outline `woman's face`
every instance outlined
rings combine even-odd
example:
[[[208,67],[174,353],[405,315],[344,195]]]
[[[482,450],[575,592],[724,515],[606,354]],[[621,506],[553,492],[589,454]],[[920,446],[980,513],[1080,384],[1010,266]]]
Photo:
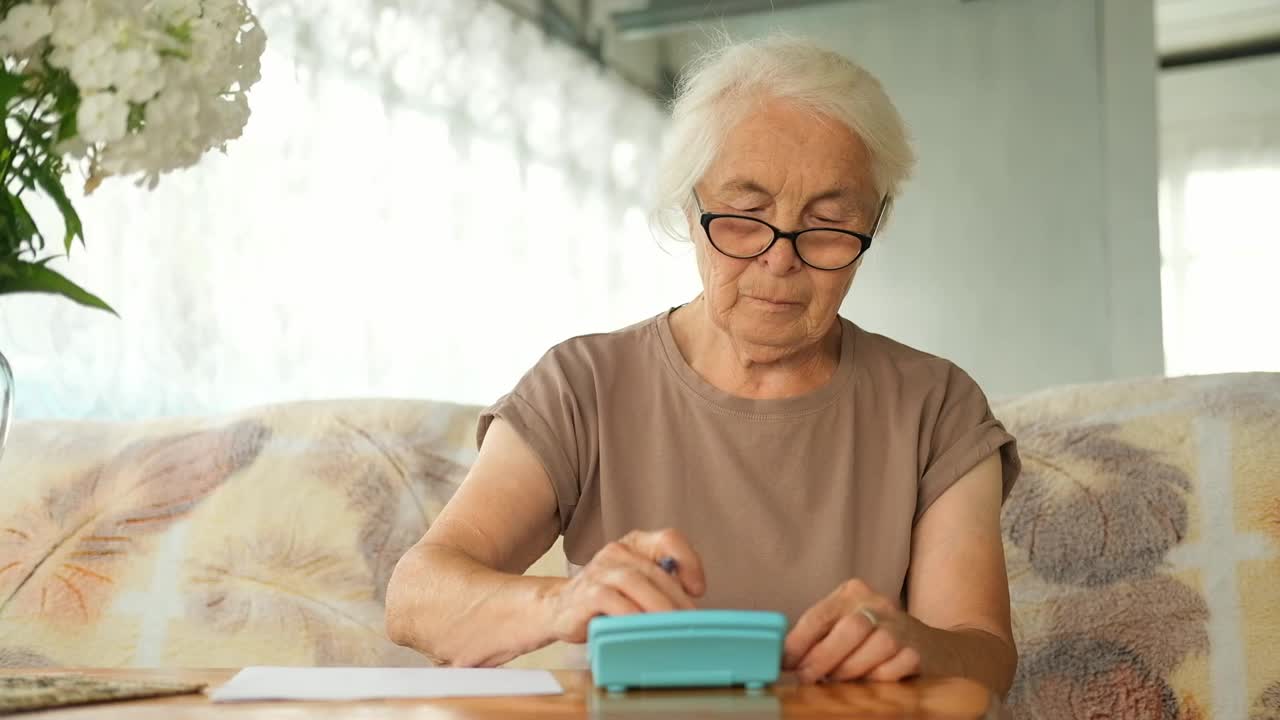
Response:
[[[704,211],[757,217],[786,232],[815,227],[832,227],[870,234],[879,206],[870,173],[869,153],[861,140],[840,122],[775,100],[763,104],[730,131],[720,152],[695,189]],[[711,245],[696,216],[690,218],[690,237],[695,239],[699,272],[713,321],[739,345],[747,345],[774,357],[784,357],[822,341],[830,330],[861,262],[837,271],[818,270],[801,262],[791,241],[781,238],[764,254],[747,260],[728,257]]]

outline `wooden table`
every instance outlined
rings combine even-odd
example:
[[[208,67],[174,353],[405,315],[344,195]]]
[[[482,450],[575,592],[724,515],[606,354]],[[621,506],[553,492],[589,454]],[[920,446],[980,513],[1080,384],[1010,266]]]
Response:
[[[517,717],[531,715],[542,717],[658,720],[726,716],[764,719],[801,717],[882,718],[993,718],[1005,715],[984,687],[966,680],[923,680],[893,684],[846,683],[803,687],[787,676],[765,692],[752,694],[742,690],[693,690],[634,692],[616,696],[594,689],[586,671],[558,671],[554,672],[566,692],[562,696],[439,700],[312,703],[293,702],[213,704],[203,695],[85,706],[11,716],[19,720],[80,719],[95,718],[199,720],[269,718],[308,720],[315,718],[461,720]],[[212,688],[230,679],[235,670],[0,670],[0,674],[76,672],[100,677],[206,683]]]

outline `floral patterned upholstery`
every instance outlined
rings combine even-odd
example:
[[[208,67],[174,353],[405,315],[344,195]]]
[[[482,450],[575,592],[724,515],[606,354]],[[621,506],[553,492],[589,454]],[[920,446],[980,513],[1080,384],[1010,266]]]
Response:
[[[28,422],[17,425],[0,466],[0,666],[236,666],[250,664],[423,664],[428,660],[385,640],[381,602],[395,561],[426,529],[473,462],[476,408],[420,401],[375,400],[298,403],[253,410],[235,416],[138,423]],[[1021,666],[1009,703],[1015,717],[1280,718],[1280,578],[1280,373],[1140,381],[1056,389],[997,403],[996,412],[1017,436],[1026,468],[1004,510],[1005,541]],[[572,655],[554,646],[516,662],[522,666],[560,666]],[[556,546],[529,571],[561,575],[565,560]]]
[[[1003,521],[1021,669],[1009,700],[1016,718],[1280,718],[1280,588],[1280,373],[1196,377],[1055,389],[1003,404],[996,410],[1019,440],[1025,472],[1005,506]]]

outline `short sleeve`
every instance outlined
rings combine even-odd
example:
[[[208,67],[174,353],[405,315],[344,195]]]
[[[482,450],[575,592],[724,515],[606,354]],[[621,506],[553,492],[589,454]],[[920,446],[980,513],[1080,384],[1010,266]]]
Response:
[[[954,365],[949,365],[945,384],[940,390],[941,400],[928,409],[922,423],[921,454],[925,459],[924,470],[919,482],[914,522],[918,522],[928,508],[952,485],[994,452],[1000,452],[1002,468],[1002,500],[1007,498],[1022,468],[1014,438],[994,416],[984,393],[969,375]]]
[[[590,405],[583,402],[581,387],[592,385],[572,371],[573,365],[561,349],[557,348],[547,353],[520,381],[515,388],[481,413],[477,428],[477,447],[482,446],[488,430],[495,418],[501,418],[528,444],[540,461],[550,480],[556,496],[561,532],[567,529],[579,500],[582,474],[594,446],[589,428],[593,418],[583,410]]]

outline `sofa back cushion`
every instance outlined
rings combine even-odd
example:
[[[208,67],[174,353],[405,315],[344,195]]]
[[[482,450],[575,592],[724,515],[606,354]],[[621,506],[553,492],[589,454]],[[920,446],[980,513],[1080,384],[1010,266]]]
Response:
[[[219,418],[137,424],[19,423],[0,466],[0,666],[237,666],[251,664],[421,665],[428,660],[385,640],[382,601],[394,563],[425,531],[473,462],[476,409],[417,400],[295,403]],[[1280,552],[1280,373],[1140,381],[1056,389],[997,403],[996,413],[1018,437],[1025,471],[1004,509],[1005,547],[1021,663],[1010,701],[1016,717],[1280,717]],[[517,662],[522,666],[564,667],[578,655],[556,646]],[[561,575],[566,565],[557,545],[529,572]]]
[[[1021,667],[1010,700],[1016,717],[1073,718],[1110,717],[1280,717],[1280,585],[1280,374],[1249,374],[1142,381],[1050,390],[998,405],[996,411],[1018,439],[1025,471],[1004,509],[1003,525]]]
[[[385,400],[289,404],[222,418],[129,424],[38,422],[17,424],[0,467],[0,666],[60,665],[217,667],[250,664],[424,664],[427,660],[386,640],[382,605],[388,580],[398,558],[419,538],[454,491],[474,457],[475,409],[436,403]]]

